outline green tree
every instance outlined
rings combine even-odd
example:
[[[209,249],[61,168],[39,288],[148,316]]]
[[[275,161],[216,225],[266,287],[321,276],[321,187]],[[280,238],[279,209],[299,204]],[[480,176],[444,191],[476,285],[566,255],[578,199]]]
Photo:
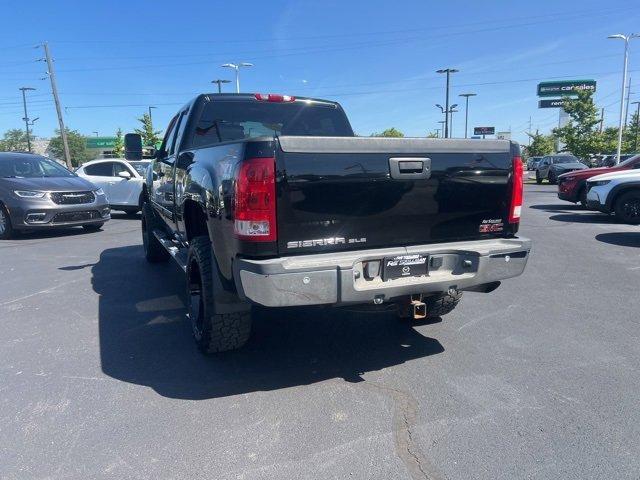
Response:
[[[94,157],[91,152],[87,150],[86,143],[86,137],[75,130],[69,130],[67,127],[66,132],[70,153],[72,165],[76,167],[87,161],[92,160]],[[62,138],[60,134],[60,130],[56,130],[56,136],[51,138],[48,149],[51,155],[55,158],[60,160],[64,160],[64,152]]]
[[[124,144],[123,133],[121,128],[118,128],[115,139],[113,151],[116,157],[124,157]]]
[[[138,129],[135,129],[135,133],[137,133],[142,136],[142,141],[143,145],[148,146],[155,146],[160,140],[159,134],[162,132],[153,130],[152,119],[148,113],[144,113],[142,117],[137,119],[142,125],[142,127]]]
[[[27,137],[26,132],[20,129],[10,129],[4,133],[3,137],[0,141],[0,151],[27,151],[28,149]]]
[[[547,135],[541,134],[536,130],[535,134],[528,133],[529,137],[531,138],[531,142],[529,146],[524,147],[526,153],[528,157],[537,156],[544,156],[553,153],[554,149],[554,143],[555,141],[553,135]]]
[[[563,102],[563,107],[571,119],[564,127],[554,129],[553,133],[557,139],[564,143],[563,151],[567,151],[584,160],[593,154],[600,153],[603,148],[602,136],[598,129],[600,121],[599,112],[593,101],[593,92],[589,91],[577,91],[577,98],[565,98]]]
[[[438,132],[429,132],[426,137],[429,138],[439,138],[439,136]]]
[[[400,138],[404,137],[404,134],[400,131],[393,127],[385,130],[379,133],[374,133],[370,136],[375,137],[387,137]]]

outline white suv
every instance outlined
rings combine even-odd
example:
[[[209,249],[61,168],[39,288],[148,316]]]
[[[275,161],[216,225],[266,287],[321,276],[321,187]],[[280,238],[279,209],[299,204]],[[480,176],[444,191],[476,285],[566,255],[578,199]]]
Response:
[[[111,209],[123,211],[131,215],[135,214],[142,209],[142,191],[147,169],[150,164],[149,161],[137,161],[130,162],[124,159],[101,159],[87,162],[75,171],[77,175],[86,179],[104,190],[110,205]]]
[[[593,209],[609,214],[613,213],[621,222],[632,224],[640,224],[640,171],[637,169],[631,170],[619,171],[595,176],[587,180],[587,207]]]

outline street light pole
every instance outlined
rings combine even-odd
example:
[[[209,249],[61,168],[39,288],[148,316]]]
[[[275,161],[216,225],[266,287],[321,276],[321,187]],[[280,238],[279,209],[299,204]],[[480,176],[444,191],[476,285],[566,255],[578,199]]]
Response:
[[[459,72],[458,70],[450,68],[442,69],[436,71],[436,73],[446,73],[446,87],[445,110],[445,128],[444,137],[449,139],[449,115],[450,111],[449,104],[449,98],[450,78],[450,74]]]
[[[640,101],[635,101],[631,103],[637,105],[636,116],[636,129],[634,143],[634,152],[638,152],[638,139],[640,128]]]
[[[24,117],[26,133],[28,150],[31,154],[31,146],[29,126],[30,126],[27,110],[26,95],[26,91],[34,91],[36,88],[28,87],[20,87],[19,89],[22,93],[24,113]]]
[[[214,80],[210,83],[217,83],[218,93],[222,93],[221,86],[222,84],[231,83],[231,81],[230,80],[222,79],[218,79]]]
[[[623,70],[620,107],[618,139],[617,152],[615,163],[619,165],[622,145],[623,124],[625,113],[625,93],[627,77],[628,63],[628,57],[629,43],[631,39],[639,37],[640,35],[632,33],[627,35],[619,34],[611,35],[606,38],[613,39],[622,39],[624,42],[624,47]]]
[[[239,72],[240,68],[245,67],[250,67],[254,65],[251,63],[246,62],[242,62],[237,64],[229,63],[228,63],[221,65],[223,67],[230,68],[234,69],[235,73],[236,93],[240,93],[240,87]]]
[[[461,97],[465,97],[465,134],[464,139],[468,138],[468,121],[469,101],[469,97],[475,96],[478,94],[472,93],[465,93],[458,95]]]
[[[148,106],[148,112],[150,124],[151,126],[152,131],[153,129],[152,113],[152,109],[156,109],[158,107],[154,106]]]

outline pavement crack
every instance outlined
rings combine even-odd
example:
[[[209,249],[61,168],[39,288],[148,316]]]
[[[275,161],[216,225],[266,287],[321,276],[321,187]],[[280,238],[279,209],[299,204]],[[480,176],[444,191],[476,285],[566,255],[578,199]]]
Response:
[[[360,387],[391,397],[394,407],[392,425],[395,452],[404,463],[410,475],[412,480],[436,480],[440,478],[433,473],[434,468],[426,458],[414,436],[414,429],[417,420],[418,404],[414,397],[410,393],[379,383],[366,381],[356,384]]]

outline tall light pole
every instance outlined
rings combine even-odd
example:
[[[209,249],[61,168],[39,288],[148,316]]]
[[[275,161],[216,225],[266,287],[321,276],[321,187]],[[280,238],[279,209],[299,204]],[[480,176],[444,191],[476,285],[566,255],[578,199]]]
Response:
[[[465,134],[464,139],[468,138],[468,119],[469,101],[469,97],[475,96],[478,94],[472,93],[464,93],[459,95],[460,97],[464,97],[465,99]]]
[[[222,84],[231,83],[231,81],[230,80],[222,79],[217,79],[210,82],[217,84],[218,89],[218,93],[222,93],[221,86]]]
[[[243,62],[235,64],[233,63],[227,63],[220,66],[227,68],[231,68],[235,70],[236,88],[236,93],[240,93],[240,89],[239,72],[240,68],[245,67],[250,67],[254,65],[252,63],[244,62]]]
[[[639,37],[640,35],[633,33],[627,35],[619,34],[611,35],[606,38],[613,39],[622,39],[624,42],[624,49],[623,70],[620,107],[619,126],[617,152],[615,162],[617,165],[620,161],[622,143],[623,125],[625,114],[625,93],[627,78],[629,43],[631,39]]]
[[[634,144],[634,152],[638,152],[638,136],[640,129],[640,101],[635,101],[631,104],[637,105],[636,114],[636,130]]]
[[[31,154],[31,146],[29,126],[30,126],[29,119],[27,111],[26,96],[26,91],[34,91],[36,88],[28,87],[20,87],[19,89],[22,93],[24,112],[24,117],[26,133],[28,150]]]
[[[100,132],[96,131],[91,132],[94,133],[96,137],[99,137],[99,133]]]
[[[457,107],[457,104],[455,104],[450,107],[449,112],[450,119],[449,134],[450,138],[453,138],[453,113],[457,112],[459,111],[454,108]]]
[[[450,68],[442,69],[436,71],[436,73],[446,73],[446,88],[445,111],[445,128],[444,137],[449,139],[449,96],[450,78],[450,74],[459,72],[458,70]]]

